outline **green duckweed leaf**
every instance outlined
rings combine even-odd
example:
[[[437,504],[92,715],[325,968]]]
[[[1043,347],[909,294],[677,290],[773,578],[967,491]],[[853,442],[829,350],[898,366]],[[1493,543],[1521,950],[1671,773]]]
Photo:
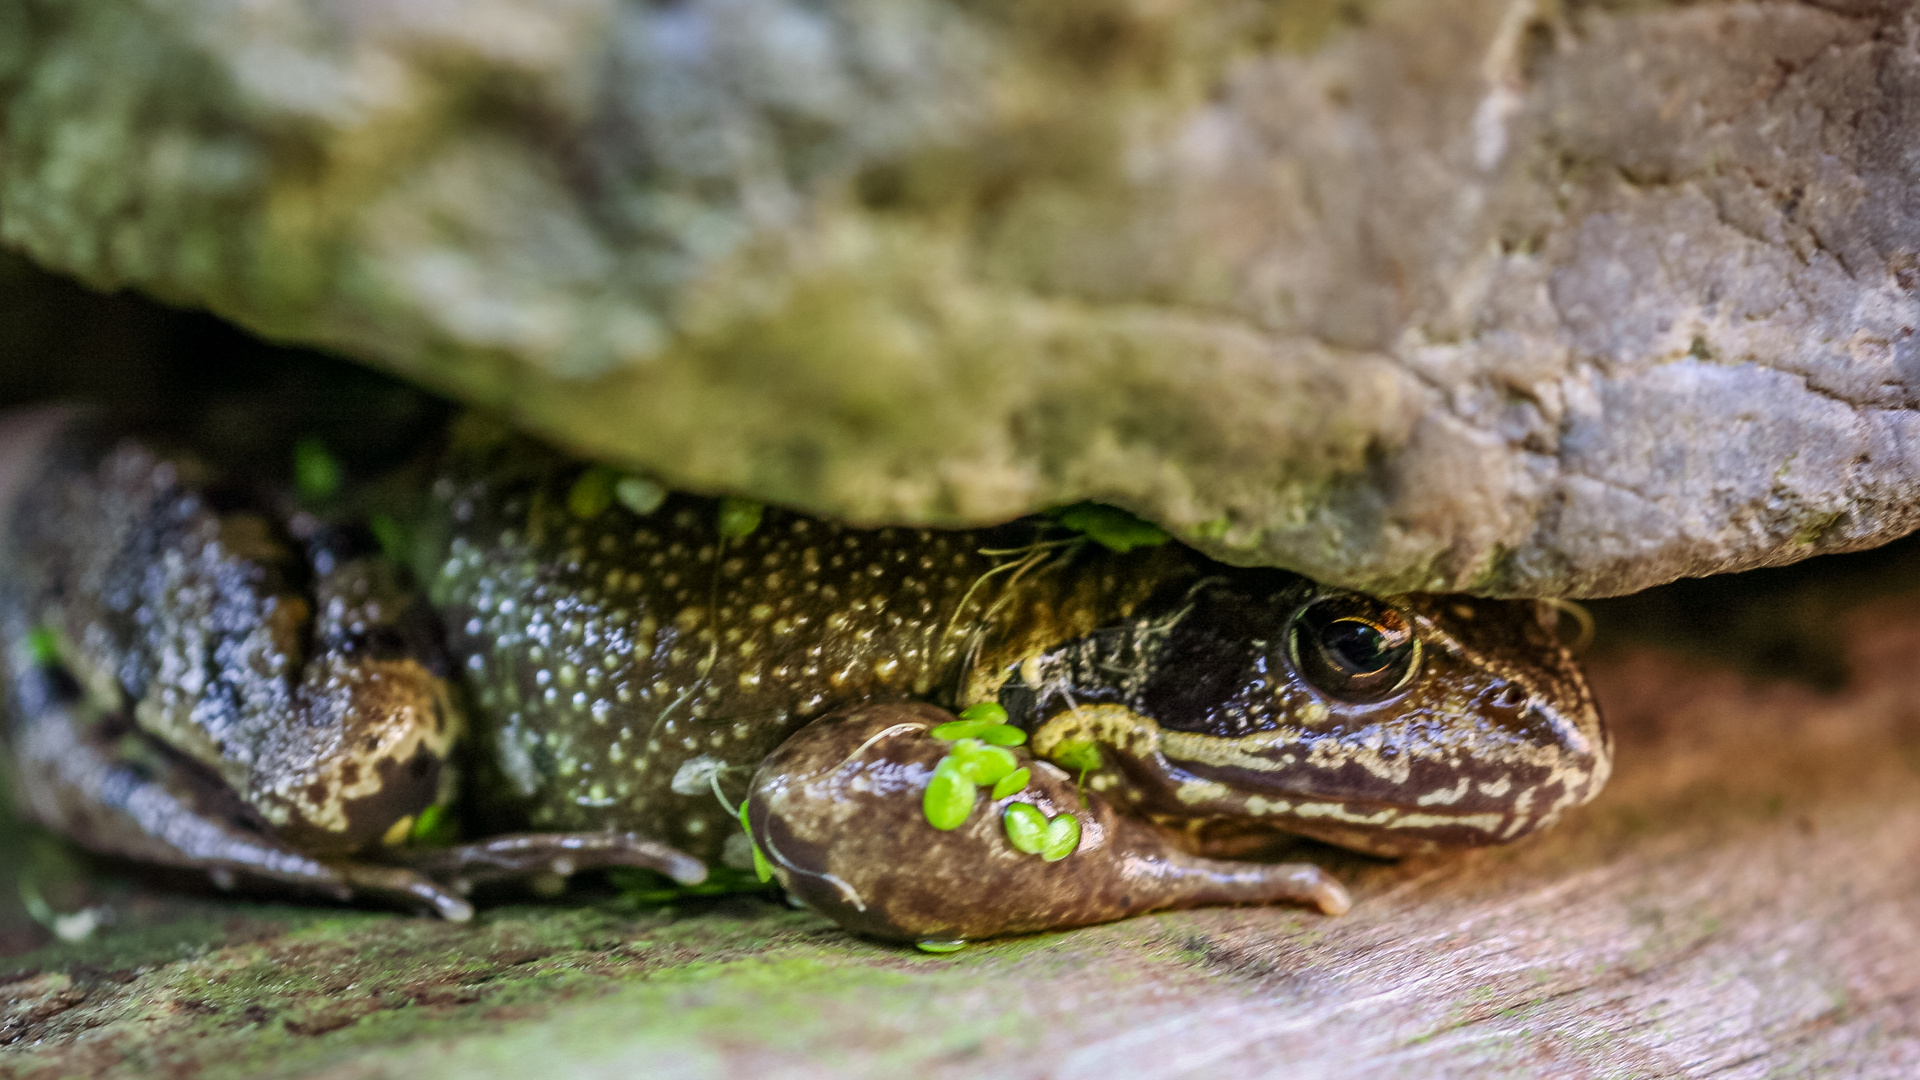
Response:
[[[1026,731],[1008,724],[996,724],[982,732],[979,737],[984,741],[999,746],[1016,746],[1024,744],[1027,740]]]
[[[576,481],[568,493],[567,502],[568,509],[575,517],[585,520],[597,517],[611,506],[614,498],[614,490],[618,475],[613,469],[603,465],[594,465],[587,468]]]
[[[1171,539],[1164,530],[1119,508],[1099,503],[1085,502],[1051,511],[1050,515],[1064,527],[1080,533],[1115,552],[1124,553],[1135,548],[1157,546]]]
[[[927,820],[934,828],[945,831],[956,829],[965,822],[973,809],[977,793],[977,784],[964,773],[953,757],[949,756],[941,761],[936,768],[923,797],[923,812]]]
[[[1045,862],[1055,862],[1065,858],[1077,849],[1081,835],[1081,827],[1076,817],[1069,812],[1052,818],[1046,825],[1044,839],[1039,852]]]
[[[938,941],[929,940],[916,942],[916,948],[923,952],[934,954],[946,954],[956,952],[964,948],[967,943],[962,940]]]
[[[953,762],[956,769],[967,779],[978,785],[995,785],[1019,768],[1019,763],[1012,753],[1000,747],[989,745],[977,739],[968,738],[956,741],[946,760]]]
[[[969,706],[958,714],[962,721],[986,721],[990,724],[1007,724],[1008,715],[1004,707],[994,701],[983,701]]]
[[[1050,760],[1071,772],[1084,773],[1100,769],[1102,760],[1097,743],[1090,739],[1079,739],[1061,743],[1048,756]]]
[[[1008,723],[1006,710],[996,702],[980,702],[960,712],[959,719],[934,727],[931,732],[934,737],[949,741],[970,738],[975,738],[1000,746],[1017,746],[1026,742],[1027,736],[1023,730]]]
[[[621,477],[614,482],[613,495],[619,503],[638,516],[646,516],[657,510],[667,497],[667,489],[657,481],[642,476],[628,475]]]
[[[1027,736],[1023,730],[1008,724],[985,718],[956,720],[936,726],[930,733],[933,737],[949,741],[964,739],[978,739],[1000,746],[1017,746],[1026,742]]]
[[[930,734],[935,738],[950,741],[968,738],[978,738],[982,733],[995,726],[994,722],[981,719],[961,719],[938,725],[931,730]]]
[[[755,501],[729,496],[721,500],[718,515],[718,532],[723,540],[737,540],[752,534],[760,525],[764,511],[764,505]]]
[[[297,440],[294,449],[294,476],[296,492],[302,501],[308,503],[321,503],[330,499],[339,492],[344,480],[344,473],[339,463],[316,436],[308,436]]]
[[[1007,806],[1003,814],[1003,827],[1011,846],[1025,854],[1040,854],[1045,846],[1048,832],[1048,822],[1043,812],[1029,803],[1016,802]]]
[[[996,801],[1025,790],[1031,779],[1031,769],[1022,767],[998,781],[992,789],[991,797]]]

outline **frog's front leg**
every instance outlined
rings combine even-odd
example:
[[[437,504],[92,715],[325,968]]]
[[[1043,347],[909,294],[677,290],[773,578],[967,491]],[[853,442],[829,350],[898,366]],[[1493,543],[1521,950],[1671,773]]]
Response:
[[[471,918],[473,908],[450,888],[407,868],[311,858],[249,822],[250,815],[219,778],[167,751],[124,723],[82,715],[88,710],[60,671],[30,668],[14,675],[14,707],[19,711],[12,748],[16,789],[27,816],[96,852],[152,864],[205,871],[223,885],[240,875],[317,891],[341,900],[370,896],[428,908],[453,921]]]
[[[755,774],[746,815],[753,838],[780,884],[806,904],[855,931],[898,940],[972,939],[1091,924],[1156,910],[1219,904],[1294,902],[1336,915],[1351,906],[1343,886],[1317,866],[1226,862],[1190,856],[1147,823],[1123,817],[1096,793],[1082,791],[1069,775],[1018,750],[932,734],[953,715],[929,705],[881,704],[851,710],[807,726],[766,759]]]

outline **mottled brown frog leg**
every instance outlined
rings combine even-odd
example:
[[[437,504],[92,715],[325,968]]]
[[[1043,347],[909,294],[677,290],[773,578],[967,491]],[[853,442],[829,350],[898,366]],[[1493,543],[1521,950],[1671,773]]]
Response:
[[[24,712],[14,729],[13,760],[20,780],[14,785],[27,816],[100,854],[206,872],[223,887],[239,876],[304,887],[341,900],[369,896],[430,909],[453,921],[471,918],[472,906],[448,888],[408,868],[319,860],[295,851],[264,831],[248,828],[236,799],[217,778],[196,771],[125,727],[81,718],[82,704],[57,690],[58,675],[34,670],[16,677],[15,706]]]
[[[697,885],[707,878],[707,868],[700,860],[638,833],[604,832],[509,834],[450,848],[401,850],[390,856],[409,867],[463,891],[473,885],[553,873],[565,876],[583,870],[616,867],[632,867],[654,870],[683,885]]]
[[[1222,904],[1290,902],[1338,915],[1351,905],[1339,882],[1314,865],[1225,862],[1189,855],[1148,824],[1121,816],[1099,795],[1080,791],[1071,776],[1014,748],[1018,765],[1032,770],[1024,789],[995,798],[984,784],[958,805],[965,817],[953,829],[937,829],[928,819],[927,790],[939,764],[960,745],[929,735],[952,714],[923,704],[869,705],[815,722],[787,741],[758,768],[749,799],[748,817],[753,838],[782,885],[802,902],[858,932],[895,940],[936,941],[965,940],[1098,923],[1154,910]]]

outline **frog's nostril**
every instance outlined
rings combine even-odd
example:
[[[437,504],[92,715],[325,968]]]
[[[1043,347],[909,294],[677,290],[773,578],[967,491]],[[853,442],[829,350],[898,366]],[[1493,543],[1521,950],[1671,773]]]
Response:
[[[1492,699],[1492,703],[1495,707],[1505,709],[1517,709],[1526,703],[1528,696],[1523,688],[1510,683],[1501,687]]]

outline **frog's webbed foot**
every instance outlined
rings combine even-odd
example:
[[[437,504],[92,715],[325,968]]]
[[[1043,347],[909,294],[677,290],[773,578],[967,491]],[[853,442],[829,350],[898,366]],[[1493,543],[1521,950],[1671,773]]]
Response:
[[[14,728],[13,757],[22,782],[14,784],[27,815],[96,853],[149,863],[203,871],[223,887],[241,876],[310,889],[342,901],[363,895],[429,909],[452,921],[470,919],[473,908],[453,890],[407,868],[315,859],[299,852],[249,822],[237,799],[221,783],[110,720],[89,722],[80,718],[78,703],[60,685],[62,674],[35,670],[16,677],[16,706],[24,714]]]
[[[426,848],[395,851],[388,857],[463,892],[476,885],[553,873],[565,876],[584,870],[631,866],[656,871],[683,885],[697,885],[707,878],[705,863],[669,846],[636,833],[602,832],[510,834],[447,848]]]
[[[1212,860],[1188,854],[1147,823],[1124,817],[1055,766],[1003,748],[933,737],[930,730],[954,717],[939,708],[910,704],[870,705],[818,721],[792,737],[762,763],[754,778],[747,813],[753,838],[783,886],[802,901],[851,929],[880,937],[910,940],[970,939],[1090,924],[1155,910],[1222,904],[1293,902],[1338,915],[1351,905],[1340,882],[1312,864],[1270,865]],[[1029,768],[1024,784],[1017,774],[996,784],[994,776]]]

